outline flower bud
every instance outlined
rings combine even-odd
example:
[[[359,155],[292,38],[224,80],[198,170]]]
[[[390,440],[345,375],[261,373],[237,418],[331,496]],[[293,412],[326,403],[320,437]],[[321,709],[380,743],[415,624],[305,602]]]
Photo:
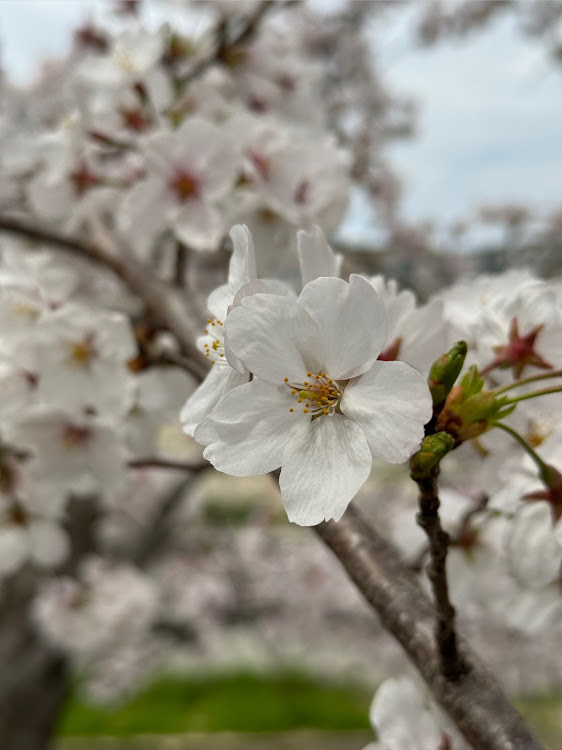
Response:
[[[432,366],[429,374],[428,383],[431,393],[434,406],[438,406],[444,402],[451,390],[463,366],[467,352],[467,344],[463,341],[459,341],[446,353],[436,360]]]
[[[515,404],[507,405],[508,396],[498,396],[492,391],[483,391],[484,381],[480,376],[476,367],[472,366],[463,377],[458,385],[453,386],[437,419],[436,429],[445,431],[454,437],[457,445],[466,440],[476,438],[491,428],[495,422],[509,415],[515,408]]]
[[[446,432],[442,431],[435,434],[426,436],[422,441],[420,449],[412,456],[410,464],[411,473],[414,478],[425,476],[438,464],[445,455],[455,447],[455,441],[454,437]]]

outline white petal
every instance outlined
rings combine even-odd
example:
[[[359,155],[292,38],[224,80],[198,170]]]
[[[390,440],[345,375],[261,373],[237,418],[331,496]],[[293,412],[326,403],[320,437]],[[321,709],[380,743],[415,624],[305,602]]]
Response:
[[[304,414],[289,411],[295,404],[294,399],[266,382],[255,379],[250,382],[235,388],[225,395],[210,415],[201,422],[195,431],[195,440],[206,447],[203,455],[217,470],[236,476],[251,476],[266,473],[281,466],[284,448],[301,421],[308,421]]]
[[[297,234],[297,244],[299,261],[303,286],[320,277],[337,277],[341,263],[328,244],[320,227],[316,226],[311,231],[299,230]]]
[[[528,586],[541,586],[557,579],[562,561],[562,549],[556,540],[553,528],[550,508],[548,503],[538,501],[523,506],[517,514],[510,525],[509,534],[507,541],[507,550],[512,570],[519,581]]]
[[[228,390],[247,381],[247,375],[245,378],[232,370],[228,365],[213,365],[202,383],[188,399],[182,409],[180,415],[183,431],[192,437],[197,426],[214,408],[224,394],[231,375],[235,375],[239,381],[231,384]]]
[[[182,242],[198,251],[211,251],[216,250],[224,231],[223,221],[220,214],[215,207],[200,200],[195,199],[188,202],[177,211],[172,222],[172,228],[176,237]]]
[[[424,425],[430,419],[432,412],[432,402],[427,384],[421,375],[414,369],[402,362],[375,362],[371,368],[360,377],[351,381],[344,392],[341,404],[341,411],[360,425],[366,436],[373,455],[390,463],[400,463],[406,460],[418,449],[424,433]]]
[[[144,144],[144,149],[147,169],[149,173],[157,175],[166,181],[173,175],[174,169],[174,164],[176,160],[177,142],[173,134],[164,132],[159,132],[147,137]]]
[[[29,535],[30,553],[33,560],[41,566],[51,567],[60,563],[66,558],[69,552],[69,540],[67,535],[60,526],[54,523],[39,520],[32,523],[29,529]]]
[[[438,750],[442,737],[442,729],[438,726],[428,702],[421,694],[413,680],[408,677],[386,679],[378,689],[373,700],[370,711],[371,721],[383,745],[394,750]]]
[[[448,349],[447,330],[443,321],[443,303],[438,300],[434,300],[426,305],[417,309],[401,322],[402,328],[398,335],[402,336],[403,342],[399,352],[398,359],[405,362],[427,377],[430,368],[434,361]]]
[[[256,262],[254,250],[254,245],[252,236],[247,226],[238,224],[232,227],[230,234],[233,245],[233,252],[230,260],[228,282],[229,288],[233,298],[241,287],[257,278]]]
[[[317,370],[323,366],[314,356],[319,332],[312,319],[302,307],[286,297],[266,294],[257,294],[242,300],[242,304],[229,314],[225,325],[229,348],[244,364],[249,371],[274,384],[281,384],[286,376],[292,382],[302,382],[309,368]]]
[[[321,352],[321,367],[332,379],[348,379],[357,376],[366,371],[377,358],[383,348],[386,337],[386,314],[383,301],[370,284],[363,278],[355,274],[350,277],[350,284],[338,278],[318,278],[305,286],[297,301],[310,315],[318,327],[320,333],[316,349]]]
[[[224,322],[228,313],[228,309],[232,302],[233,297],[231,292],[229,286],[225,284],[214,289],[209,295],[207,302],[207,306],[213,317],[223,321]]]
[[[280,489],[289,520],[304,526],[314,525],[322,521],[331,519],[340,520],[349,503],[369,476],[372,463],[371,454],[364,434],[360,428],[350,420],[338,414],[328,417],[321,417],[309,422],[299,424],[299,428],[293,435],[285,450],[280,478]]]
[[[241,287],[235,296],[232,302],[232,308],[238,307],[245,298],[258,294],[272,294],[284,296],[293,301],[296,301],[296,295],[293,290],[284,283],[274,279],[256,279]],[[239,373],[246,373],[248,372],[245,366],[238,356],[234,353],[229,344],[228,336],[225,334],[224,345],[224,349],[229,365]]]
[[[272,294],[286,297],[292,301],[296,301],[297,296],[294,290],[285,283],[279,280],[273,279],[255,279],[255,280],[241,287],[235,296],[231,306],[236,307],[240,305],[244,298],[257,294]]]
[[[5,575],[9,575],[16,571],[25,561],[27,557],[27,536],[23,528],[12,526],[0,527],[0,580]]]
[[[60,221],[71,213],[79,198],[74,191],[70,180],[58,175],[54,177],[45,174],[41,174],[32,180],[28,189],[28,197],[33,211],[43,219]]]
[[[125,230],[131,230],[141,236],[145,233],[151,238],[167,225],[167,213],[170,203],[165,184],[156,179],[146,179],[139,182],[129,190],[121,205],[118,215],[120,226]]]

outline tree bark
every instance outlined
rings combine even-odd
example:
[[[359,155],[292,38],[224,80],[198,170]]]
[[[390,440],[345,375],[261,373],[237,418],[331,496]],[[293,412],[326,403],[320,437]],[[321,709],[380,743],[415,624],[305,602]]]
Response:
[[[37,586],[37,575],[29,569],[23,569],[0,585],[0,749],[5,750],[47,750],[53,737],[60,712],[68,692],[69,678],[68,664],[64,655],[41,638],[30,617],[29,607]]]
[[[529,729],[521,716],[508,700],[496,679],[461,638],[458,643],[459,654],[467,670],[452,680],[443,674],[441,660],[435,637],[436,609],[421,588],[415,576],[400,558],[396,550],[374,531],[351,505],[340,522],[324,522],[314,527],[315,531],[338,558],[362,594],[379,615],[383,625],[398,641],[437,699],[475,750],[542,750],[542,746]]]

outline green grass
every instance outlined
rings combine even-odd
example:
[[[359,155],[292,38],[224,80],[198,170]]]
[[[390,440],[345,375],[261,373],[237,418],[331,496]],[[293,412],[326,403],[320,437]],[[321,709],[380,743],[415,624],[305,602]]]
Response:
[[[245,674],[184,678],[167,677],[159,679],[129,702],[118,707],[98,707],[87,704],[77,697],[70,700],[61,722],[59,732],[60,737],[131,736],[145,734],[230,731],[239,732],[279,732],[305,728],[329,730],[349,730],[369,728],[368,711],[371,695],[353,686],[330,685],[295,672],[284,672],[277,675],[265,676]]]
[[[286,671],[262,677],[251,673],[240,673],[221,675],[159,678],[129,702],[117,707],[100,707],[86,703],[78,695],[70,700],[59,727],[59,737],[131,737],[144,734],[179,734],[187,732],[283,732],[298,729],[345,731],[369,728],[368,709],[372,695],[357,686],[325,683],[295,671]],[[514,703],[549,750],[562,750],[561,708],[558,694],[519,697]]]
[[[530,696],[522,696],[515,700],[516,707],[529,723],[548,750],[562,750],[562,694],[549,694]]]

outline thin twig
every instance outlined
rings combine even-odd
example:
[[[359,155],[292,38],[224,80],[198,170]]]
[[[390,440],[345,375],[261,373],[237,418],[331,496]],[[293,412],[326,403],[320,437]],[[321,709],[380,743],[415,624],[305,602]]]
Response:
[[[430,559],[426,569],[431,583],[435,601],[437,617],[435,627],[435,634],[441,661],[442,672],[450,680],[456,679],[467,670],[458,651],[455,627],[455,610],[450,600],[446,570],[446,560],[450,537],[441,525],[439,514],[438,479],[438,466],[426,477],[415,479],[419,487],[419,511],[417,515],[417,521],[428,537]]]
[[[8,232],[18,236],[48,244],[70,253],[83,257],[110,270],[124,282],[127,287],[143,301],[153,319],[174,334],[186,359],[192,374],[199,380],[204,379],[209,367],[194,343],[196,332],[190,322],[183,305],[172,288],[153,276],[150,270],[128,255],[96,217],[91,217],[91,224],[98,241],[92,242],[65,234],[53,229],[31,224],[26,220],[13,217],[0,215],[0,232]]]
[[[108,268],[121,278],[122,270],[118,258],[107,257],[97,246],[81,238],[70,236],[55,229],[44,227],[31,223],[27,219],[10,216],[0,216],[0,232],[6,232],[27,239],[50,245],[62,250],[85,257],[94,263],[103,267]]]
[[[191,374],[196,365],[190,359],[175,354],[171,352],[163,352],[156,355],[152,355],[145,353],[141,354],[142,360],[142,370],[155,367],[175,367],[183,370]]]
[[[256,34],[263,18],[276,4],[273,0],[263,0],[255,11],[248,19],[239,33],[230,40],[226,39],[226,30],[224,24],[220,25],[216,43],[211,53],[199,60],[193,63],[189,71],[179,78],[178,83],[185,86],[202,75],[210,67],[220,61],[225,55],[226,50],[233,48],[242,44],[248,43]]]
[[[468,508],[461,518],[454,533],[450,535],[449,543],[449,547],[467,547],[472,535],[472,521],[474,517],[486,509],[489,499],[487,495],[482,495],[472,506]],[[429,552],[429,545],[425,545],[420,551],[407,565],[413,572],[417,573],[421,572],[425,559]]]
[[[182,478],[167,494],[159,503],[156,511],[152,519],[139,539],[132,557],[135,564],[142,568],[146,566],[157,554],[162,547],[166,534],[167,527],[170,517],[184,499],[186,492],[194,480],[195,474],[191,473],[186,477]]]
[[[203,461],[196,463],[191,463],[187,462],[164,459],[156,457],[145,457],[147,458],[132,459],[127,462],[128,468],[162,468],[194,473],[199,473],[207,469],[212,468],[211,464],[207,461]]]
[[[185,303],[187,300],[180,301],[177,291],[154,276],[148,269],[133,258],[111,233],[98,216],[92,214],[87,221],[103,256],[119,260],[122,279],[134,293],[142,299],[147,309],[155,320],[160,323],[174,334],[184,355],[195,364],[193,374],[202,380],[208,371],[208,365],[203,355],[194,344],[197,332],[191,323]]]
[[[435,697],[448,712],[465,738],[477,750],[542,750],[541,746],[517,711],[509,702],[495,678],[461,638],[458,645],[462,660],[468,668],[455,680],[449,680],[443,675],[440,656],[433,634],[436,610],[421,588],[416,576],[403,562],[395,549],[369,526],[351,505],[338,524],[332,521],[319,524],[314,530],[322,540],[334,553],[365,598],[378,613],[383,625],[399,642],[428,685]]]
[[[172,282],[174,286],[180,289],[184,288],[185,284],[187,264],[188,264],[189,250],[184,244],[177,242],[175,250],[175,254],[173,274]]]

